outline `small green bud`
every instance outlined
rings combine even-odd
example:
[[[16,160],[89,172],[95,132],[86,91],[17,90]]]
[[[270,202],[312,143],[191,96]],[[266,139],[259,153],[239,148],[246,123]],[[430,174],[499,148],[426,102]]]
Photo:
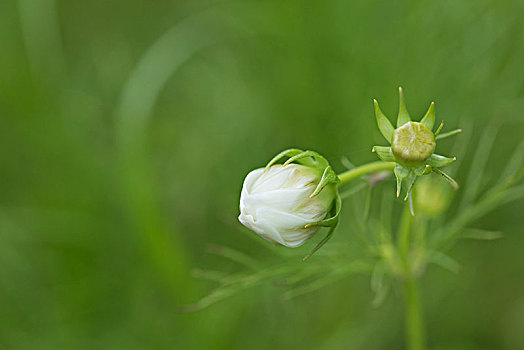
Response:
[[[417,181],[417,187],[414,194],[414,198],[417,209],[424,213],[430,217],[436,217],[448,208],[451,197],[451,192],[449,186],[446,186],[438,177],[433,175],[434,176],[426,176]]]
[[[391,144],[392,152],[398,161],[410,164],[417,164],[425,161],[432,155],[436,147],[435,136],[424,124],[417,122],[410,121],[394,130]]]
[[[457,134],[462,130],[459,129],[439,136],[444,123],[442,122],[436,132],[432,132],[435,120],[435,105],[432,101],[428,110],[420,122],[412,121],[406,106],[402,89],[399,87],[399,110],[396,129],[381,110],[377,101],[374,99],[375,115],[379,129],[386,140],[390,143],[392,147],[382,146],[374,146],[373,150],[382,161],[397,163],[394,173],[397,179],[397,198],[400,194],[403,182],[407,184],[407,193],[405,199],[409,198],[411,204],[411,191],[417,178],[433,172],[442,176],[451,184],[453,189],[457,189],[458,185],[453,179],[439,169],[454,162],[457,158],[448,158],[434,153],[436,146],[436,140]]]

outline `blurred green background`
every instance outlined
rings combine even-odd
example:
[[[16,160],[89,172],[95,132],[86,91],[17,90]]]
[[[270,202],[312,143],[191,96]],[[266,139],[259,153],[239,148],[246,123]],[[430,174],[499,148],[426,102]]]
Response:
[[[433,99],[437,105],[437,121],[446,120],[446,130],[468,124],[471,139],[456,178],[466,188],[465,173],[486,128],[497,128],[497,138],[483,178],[494,179],[524,133],[524,3],[518,0],[438,1],[277,1],[9,0],[0,2],[0,348],[13,349],[400,349],[404,347],[401,298],[393,293],[380,308],[373,308],[368,276],[350,277],[313,293],[285,302],[278,297],[286,289],[273,285],[247,290],[197,313],[179,314],[179,306],[195,302],[208,293],[214,284],[195,279],[190,272],[197,267],[235,273],[240,267],[209,252],[208,244],[228,246],[263,259],[271,245],[256,241],[236,220],[243,176],[289,146],[320,151],[342,172],[341,155],[358,164],[375,160],[370,147],[383,141],[374,120],[371,98],[377,98],[387,116],[396,116],[398,86],[403,85],[411,115],[419,119]],[[429,344],[435,349],[524,349],[524,250],[523,199],[505,205],[481,219],[475,226],[504,232],[504,238],[493,242],[461,242],[450,252],[463,266],[458,276],[431,266],[422,281]],[[351,244],[350,204],[346,205],[335,242]],[[453,140],[439,143],[439,153],[449,155]],[[309,243],[299,250],[303,255],[313,247]]]

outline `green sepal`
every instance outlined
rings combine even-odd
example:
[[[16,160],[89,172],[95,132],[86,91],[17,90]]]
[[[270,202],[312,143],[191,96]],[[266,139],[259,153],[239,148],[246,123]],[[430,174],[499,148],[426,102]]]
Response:
[[[399,87],[399,109],[397,121],[397,128],[401,126],[410,121],[411,121],[411,118],[407,110],[407,108],[405,102],[403,91],[401,87]]]
[[[319,183],[312,194],[311,193],[310,198],[312,198],[319,194],[322,190],[323,188],[329,184],[336,184],[341,181],[340,180],[336,174],[331,167],[332,166],[327,166],[325,169],[321,179]]]
[[[303,261],[305,261],[311,257],[315,252],[321,248],[324,244],[328,242],[332,235],[335,229],[335,227],[331,227],[328,232],[326,236],[318,243],[308,255],[304,256]]]
[[[429,165],[423,165],[425,166],[421,166],[414,169],[414,171],[417,176],[421,176],[429,174],[432,170],[432,167]]]
[[[292,157],[303,152],[302,150],[294,148],[293,148],[282,151],[273,158],[270,160],[266,166],[264,171],[265,171],[274,164],[282,158],[285,157]]]
[[[372,152],[376,152],[378,157],[382,160],[388,162],[392,162],[397,161],[392,153],[391,147],[378,146],[374,146],[372,150]]]
[[[391,123],[383,113],[380,109],[379,105],[377,101],[378,100],[374,100],[375,114],[378,126],[380,131],[387,141],[391,144],[392,137],[394,129]]]
[[[329,166],[329,164],[327,160],[322,156],[316,152],[308,150],[295,155],[288,159],[283,165],[283,166],[287,166],[289,164],[293,162],[298,162],[303,161],[303,159],[311,158],[312,164],[307,164],[320,169],[324,169]]]
[[[432,130],[434,125],[435,119],[435,103],[433,102],[431,102],[430,106],[427,112],[423,118],[422,117],[421,123],[425,125],[429,130]]]
[[[304,151],[296,148],[292,148],[283,151],[276,155],[265,167],[265,171],[274,164],[278,161],[284,157],[291,157],[282,165],[285,166],[293,162],[299,163],[299,164],[323,170],[329,166],[329,162],[322,156],[316,152],[312,151]]]
[[[410,170],[401,165],[397,165],[394,169],[394,173],[397,181],[397,197],[401,196],[400,195],[402,185],[402,181],[409,176]]]
[[[328,218],[326,218],[317,222],[310,223],[304,226],[304,228],[308,228],[320,226],[323,227],[334,227],[338,224],[339,216],[341,209],[341,199],[340,195],[337,194],[335,201],[335,205],[333,209],[331,211],[332,216]]]
[[[319,194],[326,185],[331,184],[337,184],[340,180],[329,164],[329,163],[323,156],[316,152],[308,150],[304,151],[292,148],[284,151],[280,153],[271,160],[266,167],[265,170],[285,156],[291,156],[283,165],[284,167],[293,162],[295,162],[324,171],[323,172],[322,177],[314,191],[309,197],[312,198]]]
[[[332,210],[333,216],[327,219],[322,220],[318,222],[309,224],[304,227],[308,228],[316,226],[321,226],[330,228],[327,234],[313,249],[310,253],[303,258],[303,262],[309,258],[326,243],[328,242],[332,235],[338,223],[340,211],[341,211],[341,197],[337,194],[335,206]]]
[[[452,158],[448,158],[440,155],[434,154],[432,154],[426,163],[430,165],[430,166],[434,168],[438,168],[446,166],[456,161],[456,157]]]
[[[438,140],[443,139],[448,137],[453,136],[462,132],[462,129],[456,129],[449,132],[439,135],[436,134],[436,135],[435,139]]]
[[[451,184],[453,190],[457,190],[459,186],[457,182],[452,178],[448,175],[440,170],[435,168],[433,168],[433,172],[442,176]]]
[[[410,171],[409,174],[406,179],[407,181],[407,191],[404,200],[407,200],[412,190],[414,184],[417,178],[417,176],[414,171]],[[411,209],[412,214],[413,216],[413,212]]]

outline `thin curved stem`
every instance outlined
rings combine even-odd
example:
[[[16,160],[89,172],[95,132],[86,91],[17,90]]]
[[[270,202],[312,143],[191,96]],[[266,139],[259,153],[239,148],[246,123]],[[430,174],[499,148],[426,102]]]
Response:
[[[342,173],[338,175],[339,179],[340,179],[339,186],[351,181],[364,175],[371,173],[382,171],[392,171],[397,163],[389,162],[377,161],[360,166]]]

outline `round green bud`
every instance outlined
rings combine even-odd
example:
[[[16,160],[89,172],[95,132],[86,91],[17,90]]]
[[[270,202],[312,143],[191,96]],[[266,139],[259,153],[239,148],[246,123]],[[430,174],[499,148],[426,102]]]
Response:
[[[411,164],[415,164],[423,162],[429,158],[434,152],[436,145],[434,134],[422,123],[411,121],[394,130],[391,145],[392,151],[397,160],[403,163]]]
[[[436,217],[448,208],[448,206],[451,199],[451,188],[436,175],[422,176],[417,180],[416,189],[414,198],[416,207],[417,209],[431,217]]]

